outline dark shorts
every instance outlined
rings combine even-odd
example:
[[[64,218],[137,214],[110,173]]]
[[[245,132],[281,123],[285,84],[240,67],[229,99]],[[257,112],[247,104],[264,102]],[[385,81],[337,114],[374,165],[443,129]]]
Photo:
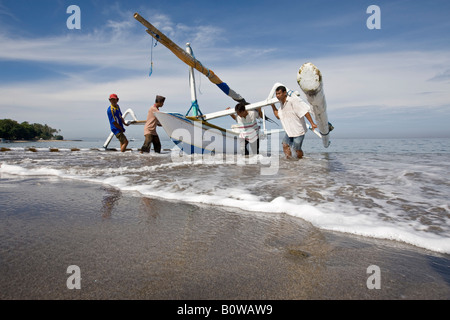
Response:
[[[250,148],[253,155],[254,153],[255,155],[255,147],[256,149],[256,154],[259,154],[260,141],[258,137],[258,139],[252,143],[247,140],[245,140],[245,146],[244,153],[245,155],[249,155],[250,153]]]
[[[118,140],[119,140],[121,144],[123,144],[127,142],[127,139],[123,132],[119,133],[115,135]]]
[[[153,144],[155,152],[158,153],[162,152],[161,151],[161,145],[159,137],[156,133],[156,135],[148,134],[149,135],[145,135],[145,140],[143,145],[141,149],[141,152],[144,152],[148,153],[150,152],[151,144]]]

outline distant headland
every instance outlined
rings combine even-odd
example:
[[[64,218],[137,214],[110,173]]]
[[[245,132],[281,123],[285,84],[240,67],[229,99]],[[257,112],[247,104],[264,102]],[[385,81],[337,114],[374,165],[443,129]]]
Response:
[[[61,130],[52,128],[46,124],[44,125],[36,123],[31,124],[27,122],[18,123],[17,121],[10,119],[0,119],[0,138],[2,142],[31,142],[46,141],[64,141],[63,136],[59,134]]]

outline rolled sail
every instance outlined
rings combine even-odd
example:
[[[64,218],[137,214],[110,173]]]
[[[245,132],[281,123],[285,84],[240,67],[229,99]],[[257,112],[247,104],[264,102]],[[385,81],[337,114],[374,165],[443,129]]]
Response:
[[[333,129],[332,125],[328,122],[327,105],[323,88],[322,76],[320,71],[313,63],[305,63],[299,70],[297,77],[297,81],[300,87],[305,94],[310,105],[311,103],[313,116],[321,134],[324,147],[326,148],[330,145],[329,136],[330,131]]]

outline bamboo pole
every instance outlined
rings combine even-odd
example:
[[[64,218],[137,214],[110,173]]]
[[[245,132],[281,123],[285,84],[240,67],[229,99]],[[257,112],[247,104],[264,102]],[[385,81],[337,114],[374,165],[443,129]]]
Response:
[[[176,44],[160,31],[150,23],[137,13],[135,13],[134,18],[147,28],[147,33],[165,46],[177,56],[181,60],[190,66],[206,76],[211,82],[217,85],[223,82],[213,71],[203,66],[198,60],[194,58]]]

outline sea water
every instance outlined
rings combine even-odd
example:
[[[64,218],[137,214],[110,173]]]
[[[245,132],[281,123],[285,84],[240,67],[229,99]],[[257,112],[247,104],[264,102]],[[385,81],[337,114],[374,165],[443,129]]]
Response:
[[[132,195],[151,197],[171,201],[209,206],[211,216],[217,207],[237,208],[260,215],[289,215],[308,222],[321,229],[406,243],[422,248],[442,253],[450,254],[450,210],[449,205],[450,183],[450,139],[333,139],[330,147],[325,150],[320,140],[308,135],[304,143],[305,158],[301,160],[286,160],[279,148],[272,148],[271,153],[264,152],[259,156],[193,155],[182,154],[170,141],[163,141],[163,154],[140,154],[138,150],[143,141],[130,142],[131,152],[123,153],[103,150],[103,141],[81,141],[14,143],[0,144],[4,151],[0,153],[0,178],[5,177],[19,179],[24,176],[38,176],[44,178],[58,177],[64,179],[99,183],[119,189]],[[113,140],[110,148],[118,148],[117,141]]]

